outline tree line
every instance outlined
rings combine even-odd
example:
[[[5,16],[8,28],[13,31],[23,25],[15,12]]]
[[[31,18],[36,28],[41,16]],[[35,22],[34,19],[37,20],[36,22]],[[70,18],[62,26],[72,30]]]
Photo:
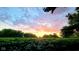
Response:
[[[29,33],[24,33],[21,31],[19,31],[11,29],[4,29],[0,31],[0,37],[37,37],[33,34]]]
[[[34,34],[30,33],[24,33],[24,32],[11,29],[4,29],[0,31],[0,37],[23,37],[32,38],[36,38],[38,37]],[[58,37],[54,32],[53,36],[52,34],[48,35],[44,35],[43,38],[58,38]]]

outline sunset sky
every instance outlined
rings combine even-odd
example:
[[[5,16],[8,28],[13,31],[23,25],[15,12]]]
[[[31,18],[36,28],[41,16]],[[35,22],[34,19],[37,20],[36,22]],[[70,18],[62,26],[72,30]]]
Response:
[[[7,8],[3,7],[5,8],[0,7],[0,30],[5,29],[3,28],[8,28],[18,30],[20,30],[27,33],[28,32],[35,34],[38,36],[43,36],[45,34],[51,34],[55,33],[59,34],[60,30],[63,26],[68,25],[68,23],[67,25],[68,21],[66,17],[65,16],[69,13],[70,13],[74,12],[75,8],[73,7],[60,7],[55,10],[53,14],[50,13],[52,12],[44,12],[42,7],[5,7]]]

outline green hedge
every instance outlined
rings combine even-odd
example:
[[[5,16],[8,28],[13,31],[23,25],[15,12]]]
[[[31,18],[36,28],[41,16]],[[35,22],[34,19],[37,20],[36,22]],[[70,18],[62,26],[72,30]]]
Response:
[[[77,51],[75,50],[79,51],[79,38],[47,38],[49,39],[44,38],[40,40],[41,39],[35,38],[0,38],[0,51]]]

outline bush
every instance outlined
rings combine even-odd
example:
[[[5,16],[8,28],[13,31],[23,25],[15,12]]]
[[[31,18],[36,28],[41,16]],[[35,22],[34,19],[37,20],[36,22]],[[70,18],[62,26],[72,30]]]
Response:
[[[74,51],[79,50],[79,38],[66,38],[54,39],[56,38],[52,39],[54,38],[50,39],[51,38],[47,39],[49,38],[45,39],[47,38],[40,40],[39,40],[28,38],[30,39],[24,38],[0,38],[0,50],[3,51],[71,51],[76,50]]]

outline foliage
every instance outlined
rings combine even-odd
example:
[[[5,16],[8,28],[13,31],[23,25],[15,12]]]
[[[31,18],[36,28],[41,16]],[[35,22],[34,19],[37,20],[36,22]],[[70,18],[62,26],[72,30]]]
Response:
[[[42,38],[42,40],[38,40],[37,38],[0,38],[0,50],[3,51],[74,51],[78,50],[79,52],[79,46],[78,48],[79,44],[79,38]]]
[[[35,35],[31,33],[24,33],[24,37],[32,38],[30,37],[35,38],[36,38],[36,35]]]
[[[23,35],[24,34],[20,31],[18,31],[10,29],[2,29],[4,30],[0,31],[0,37],[22,37]]]
[[[47,7],[43,9],[46,13],[47,12],[51,11],[52,14],[57,7]]]
[[[57,34],[55,32],[54,34],[46,35],[43,36],[43,38],[58,38]]]
[[[61,29],[61,34],[62,32],[63,37],[68,37],[73,36],[71,37],[75,36],[73,37],[78,37],[79,33],[79,8],[77,6],[76,11],[76,12],[70,14],[70,13],[66,16],[68,19],[69,26],[66,26]]]
[[[73,35],[74,31],[72,30],[73,29],[68,26],[64,26],[61,30],[62,35],[61,33],[61,35],[64,37],[71,37],[69,36]]]
[[[0,31],[0,37],[27,37],[27,38],[31,37],[35,38],[37,37],[33,34],[29,33],[23,33],[23,32],[11,29],[4,29]]]

